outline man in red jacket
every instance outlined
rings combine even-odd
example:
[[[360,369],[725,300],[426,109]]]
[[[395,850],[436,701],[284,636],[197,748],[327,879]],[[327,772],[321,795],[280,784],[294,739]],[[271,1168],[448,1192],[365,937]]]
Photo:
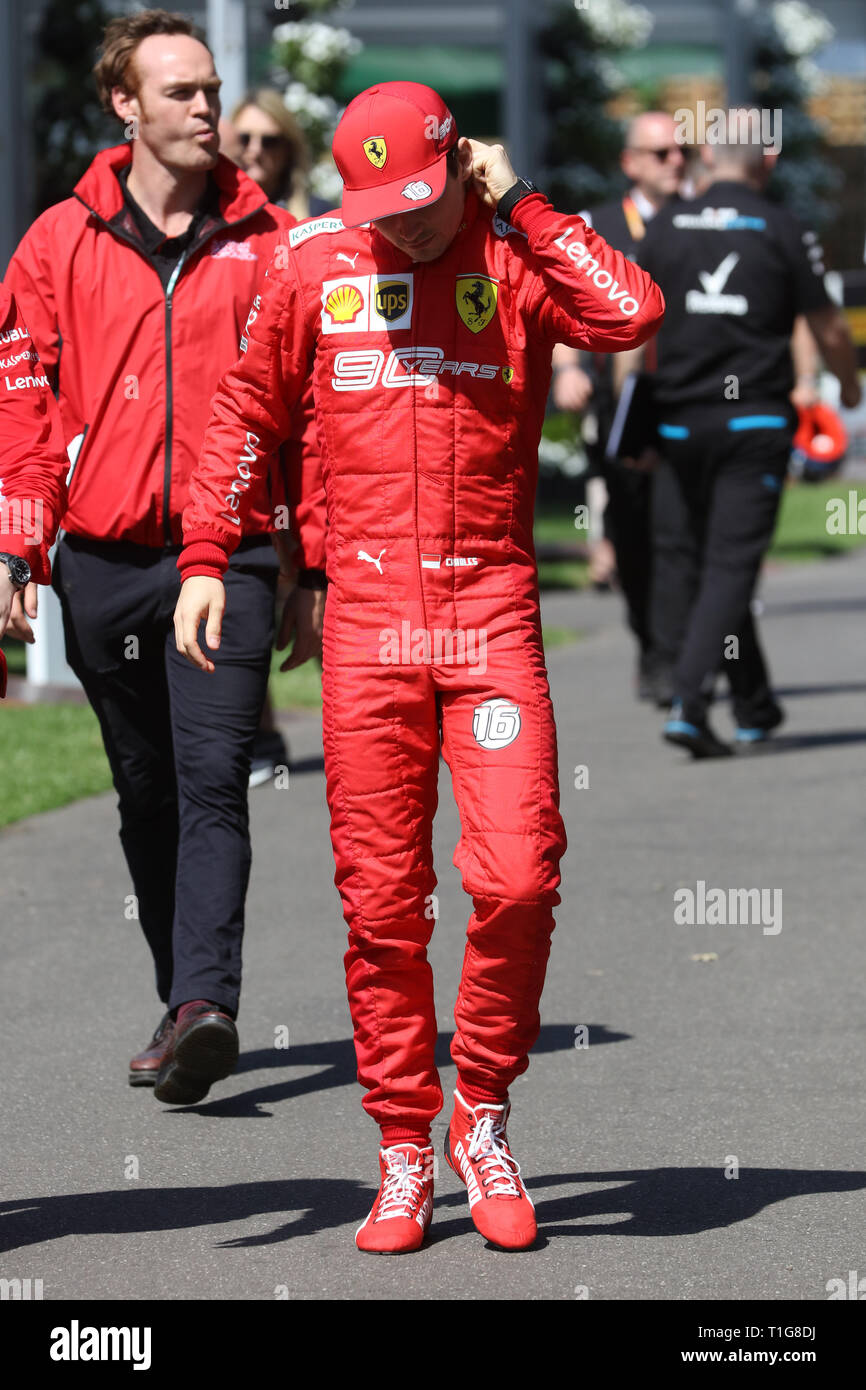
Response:
[[[65,508],[68,462],[59,413],[46,376],[28,330],[7,287],[0,285],[0,639],[7,633],[31,643],[34,637],[27,619],[37,614],[37,585],[50,582],[49,549],[54,540],[59,518]],[[0,651],[0,695],[5,694],[6,659]]]
[[[434,91],[413,83],[389,83],[365,92],[346,108],[333,148],[345,184],[342,212],[301,224],[279,248],[247,322],[244,356],[220,383],[184,519],[183,586],[176,616],[178,647],[203,669],[215,669],[195,638],[204,617],[211,649],[232,599],[219,583],[244,527],[253,480],[291,425],[289,411],[312,369],[329,519],[324,679],[324,742],[337,879],[349,928],[347,981],[365,1109],[381,1127],[380,1192],[355,1241],[363,1251],[415,1250],[423,1241],[432,1210],[431,1123],[441,1108],[432,976],[425,952],[436,914],[431,842],[440,746],[451,771],[463,829],[456,859],[473,902],[452,1050],[459,1078],[445,1156],[467,1187],[473,1223],[486,1238],[505,1248],[524,1248],[536,1239],[534,1211],[507,1142],[508,1090],[536,1039],[565,835],[559,812],[554,724],[543,654],[532,530],[539,436],[556,340],[592,350],[617,350],[643,341],[659,327],[664,303],[651,279],[576,218],[560,216],[532,185],[516,177],[502,148],[458,139],[454,117]]]
[[[159,1101],[193,1104],[235,1066],[245,898],[251,860],[247,808],[249,755],[268,680],[277,563],[269,537],[288,501],[278,469],[267,459],[250,494],[245,533],[226,580],[234,605],[217,680],[204,682],[178,655],[169,634],[177,595],[182,516],[215,385],[235,357],[247,310],[280,234],[295,219],[270,206],[258,186],[218,153],[219,83],[208,47],[188,19],[161,11],[147,11],[110,22],[95,74],[104,106],[123,122],[128,142],[98,154],[70,198],[41,215],[13,256],[8,275],[49,374],[58,376],[59,402],[67,440],[81,435],[54,579],[63,608],[68,658],[98,715],[119,799],[121,839],[134,884],[139,919],[155,959],[157,990],[167,1010],[149,1047],[130,1063],[130,1084],[154,1084]],[[311,588],[299,591],[283,630],[297,623],[294,665],[315,651],[314,611],[324,602]],[[298,556],[304,585],[324,584],[321,538],[306,528],[310,553]],[[300,417],[289,426],[293,470],[315,460],[310,436],[303,445]]]

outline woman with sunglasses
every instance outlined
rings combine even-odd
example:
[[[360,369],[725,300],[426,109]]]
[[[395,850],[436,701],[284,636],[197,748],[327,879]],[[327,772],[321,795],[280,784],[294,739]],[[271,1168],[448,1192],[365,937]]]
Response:
[[[237,151],[230,154],[269,197],[269,201],[287,209],[301,220],[311,215],[311,209],[306,177],[311,162],[304,134],[295,118],[286,107],[279,93],[275,89],[263,88],[247,94],[231,113]]]
[[[300,220],[325,210],[328,205],[308,195],[306,177],[310,164],[309,152],[303,132],[276,89],[262,88],[250,92],[232,109],[230,121],[221,122],[221,149],[258,184],[271,202],[290,211]],[[290,758],[287,744],[277,724],[269,691],[253,747],[249,786],[253,788],[271,781],[278,768],[288,767]],[[291,586],[290,580],[281,577],[277,601],[284,602]],[[291,556],[281,551],[280,557],[287,574],[291,573]]]

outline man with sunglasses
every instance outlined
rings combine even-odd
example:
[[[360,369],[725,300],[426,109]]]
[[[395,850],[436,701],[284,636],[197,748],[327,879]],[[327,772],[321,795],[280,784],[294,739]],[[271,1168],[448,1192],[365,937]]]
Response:
[[[588,370],[581,366],[581,355],[563,344],[554,349],[553,401],[559,410],[590,410],[595,438],[585,443],[594,474],[603,476],[609,496],[604,517],[605,538],[614,551],[618,578],[626,605],[629,625],[639,645],[638,692],[641,697],[668,704],[670,697],[670,675],[653,650],[649,604],[651,573],[650,507],[652,480],[648,473],[604,460],[604,449],[614,417],[615,399],[610,355],[598,354],[588,359]],[[651,219],[679,190],[685,168],[683,148],[676,142],[674,117],[661,112],[646,112],[631,120],[619,163],[631,184],[626,194],[580,214],[608,243],[634,260]]]

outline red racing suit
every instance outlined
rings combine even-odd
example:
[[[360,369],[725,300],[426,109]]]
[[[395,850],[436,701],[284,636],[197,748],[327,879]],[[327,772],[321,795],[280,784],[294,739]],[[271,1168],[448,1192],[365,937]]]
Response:
[[[50,582],[49,550],[66,503],[66,477],[69,467],[59,412],[46,374],[12,295],[6,287],[0,284],[0,551],[19,556],[29,563],[34,581],[45,584]]]
[[[336,875],[349,932],[346,973],[365,1108],[382,1127],[385,1142],[425,1133],[443,1100],[434,1062],[436,1024],[427,947],[436,915],[431,841],[440,747],[450,767],[463,830],[455,859],[473,902],[451,1051],[467,1101],[502,1101],[535,1040],[565,836],[559,812],[555,730],[542,646],[533,529],[538,444],[556,340],[596,352],[636,347],[659,328],[664,300],[650,278],[575,217],[561,216],[537,193],[517,203],[510,229],[469,191],[460,229],[447,251],[432,264],[413,263],[369,226],[346,230],[335,213],[300,225],[279,248],[248,320],[246,353],[220,384],[184,518],[186,547],[178,563],[184,575],[221,573],[234,544],[251,477],[289,428],[289,410],[312,369],[329,520],[324,660],[324,747]]]

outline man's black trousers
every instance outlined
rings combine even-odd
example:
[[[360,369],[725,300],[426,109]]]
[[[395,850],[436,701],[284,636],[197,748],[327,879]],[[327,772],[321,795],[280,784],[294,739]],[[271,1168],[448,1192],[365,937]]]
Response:
[[[271,547],[258,541],[236,553],[225,579],[227,601],[222,637],[213,675],[194,668],[175,648],[173,615],[180,588],[176,549],[162,551],[125,542],[97,542],[66,535],[58,547],[53,583],[62,604],[68,662],[81,682],[99,721],[119,800],[121,840],[133,882],[140,922],[154,958],[158,996],[172,1009],[189,999],[208,999],[237,1014],[240,989],[244,907],[251,862],[247,798],[251,748],[266,694],[274,623],[274,597],[277,569]],[[206,651],[202,623],[198,643]]]
[[[741,727],[760,727],[775,708],[750,606],[761,563],[772,537],[790,454],[794,415],[787,402],[759,406],[732,404],[726,406],[710,405],[660,409],[659,446],[665,456],[655,475],[653,497],[653,560],[652,621],[654,636],[665,635],[660,656],[674,663],[674,690],[686,720],[699,723],[706,715],[706,681],[723,668],[731,687],[735,719]]]
[[[625,601],[628,625],[637,639],[641,653],[647,656],[651,647],[650,598],[651,586],[651,475],[627,467],[618,460],[611,462],[604,457],[604,446],[613,423],[613,410],[598,410],[599,441],[586,447],[592,475],[604,478],[608,496],[603,519],[604,535],[613,545],[616,558],[618,583]]]

